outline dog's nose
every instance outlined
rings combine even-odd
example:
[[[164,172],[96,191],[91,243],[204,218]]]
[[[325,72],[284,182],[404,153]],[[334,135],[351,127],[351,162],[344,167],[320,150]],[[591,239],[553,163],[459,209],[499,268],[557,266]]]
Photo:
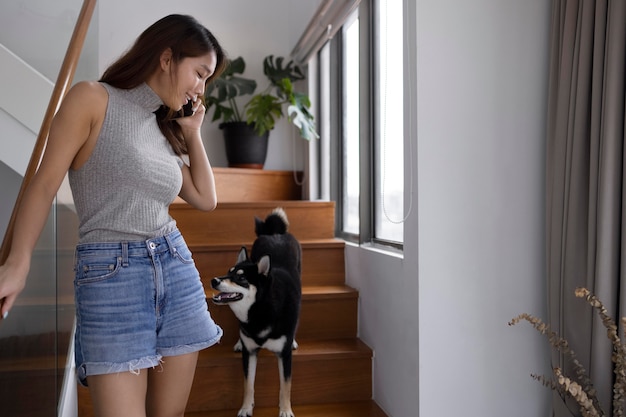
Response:
[[[215,289],[221,282],[222,281],[218,278],[213,278],[211,281],[211,286]]]

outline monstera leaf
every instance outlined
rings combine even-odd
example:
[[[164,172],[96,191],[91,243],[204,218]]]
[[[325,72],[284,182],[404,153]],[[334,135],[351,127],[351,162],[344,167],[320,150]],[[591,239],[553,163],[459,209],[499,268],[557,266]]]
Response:
[[[235,99],[240,96],[253,94],[255,92],[257,85],[256,81],[236,75],[241,74],[245,71],[245,61],[240,57],[230,62],[225,71],[216,79],[208,85],[205,97],[208,112],[211,107],[215,107],[214,113],[212,121],[222,119],[223,122],[238,121],[242,120]]]
[[[310,105],[310,101],[307,95],[300,93],[295,93],[293,99],[292,104],[288,106],[287,112],[290,120],[299,130],[302,138],[309,140],[319,137],[315,127],[313,115],[309,111]]]
[[[285,67],[283,67],[284,58],[282,57],[275,58],[273,55],[269,55],[264,60],[264,73],[272,85],[279,86],[284,78],[288,79],[292,82],[305,79],[305,77],[300,68],[293,61],[289,61]]]

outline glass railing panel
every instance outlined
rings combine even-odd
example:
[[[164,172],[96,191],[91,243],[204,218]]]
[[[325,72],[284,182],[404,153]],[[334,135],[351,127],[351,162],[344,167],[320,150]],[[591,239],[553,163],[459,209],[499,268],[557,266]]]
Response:
[[[65,182],[51,210],[49,217],[35,250],[26,287],[6,321],[0,321],[0,416],[40,417],[56,415],[68,361],[74,318],[73,291],[73,254],[77,233],[77,221],[69,191]],[[43,75],[54,82],[61,67],[83,0],[13,0],[9,2],[0,2],[0,42]],[[4,234],[22,179],[11,168],[0,162],[0,184],[4,193],[0,202],[0,240]],[[73,82],[87,79],[97,79],[97,8],[93,16]],[[48,103],[49,97],[15,97],[16,100],[41,99]]]
[[[11,310],[9,317],[0,324],[0,408],[3,416],[35,417],[56,415],[57,394],[59,381],[59,375],[57,353],[57,324],[56,287],[55,208],[53,208],[33,254],[33,259],[26,286],[24,290]]]

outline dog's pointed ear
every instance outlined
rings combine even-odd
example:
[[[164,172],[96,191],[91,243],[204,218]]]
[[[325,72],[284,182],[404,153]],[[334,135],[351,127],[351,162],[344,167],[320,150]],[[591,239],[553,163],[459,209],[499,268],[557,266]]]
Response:
[[[239,252],[238,254],[237,263],[240,263],[248,260],[248,256],[247,251],[245,247],[242,247]]]
[[[259,274],[263,275],[268,276],[270,269],[270,258],[268,255],[264,255],[259,261],[257,265]]]

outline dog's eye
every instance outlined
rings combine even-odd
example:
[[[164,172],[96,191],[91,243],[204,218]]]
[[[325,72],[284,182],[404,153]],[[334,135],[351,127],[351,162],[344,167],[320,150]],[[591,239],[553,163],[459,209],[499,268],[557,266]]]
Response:
[[[247,279],[245,275],[235,275],[233,278],[233,282],[238,286],[242,287],[243,288],[248,288],[249,286],[248,280]]]

